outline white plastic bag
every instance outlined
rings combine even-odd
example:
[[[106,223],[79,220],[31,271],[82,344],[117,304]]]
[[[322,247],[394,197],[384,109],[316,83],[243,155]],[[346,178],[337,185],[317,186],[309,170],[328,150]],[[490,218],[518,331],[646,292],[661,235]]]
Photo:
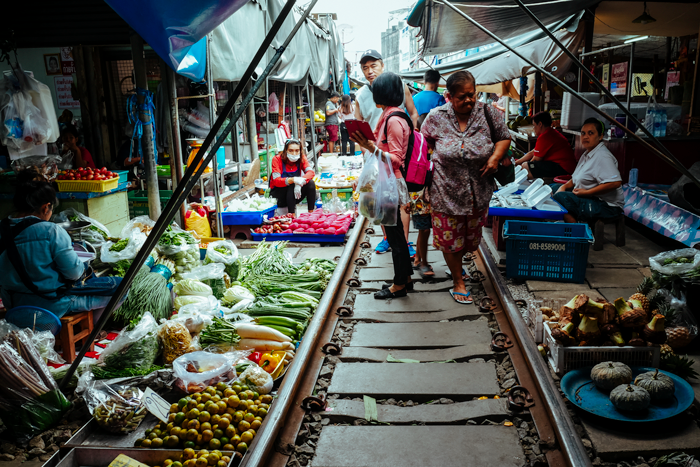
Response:
[[[375,223],[379,223],[386,226],[396,226],[399,207],[399,197],[398,193],[397,180],[394,173],[389,156],[382,152],[379,161],[379,171],[377,179],[376,188],[377,200],[380,205],[381,218],[375,219]]]
[[[120,260],[133,259],[146,241],[146,235],[137,230],[133,230],[131,236],[125,238],[128,240],[127,246],[120,251],[110,250],[116,242],[108,241],[102,244],[100,250],[101,254],[100,258],[102,262],[109,263],[115,263]]]
[[[148,216],[137,216],[129,221],[122,229],[120,236],[122,238],[130,236],[133,231],[137,230],[147,236],[155,225],[155,222]]]
[[[650,266],[652,270],[662,274],[670,276],[677,275],[681,276],[692,271],[700,266],[700,251],[691,248],[687,248],[660,253],[660,254],[649,258]],[[664,263],[668,260],[678,259],[681,258],[687,258],[687,262],[674,262],[668,261],[668,265]]]
[[[376,185],[379,172],[379,154],[382,152],[377,149],[372,153],[367,153],[368,155],[364,163],[362,171],[358,179],[357,191],[361,193],[367,193],[376,192]]]
[[[112,369],[119,370],[130,368],[146,369],[152,367],[160,352],[158,336],[158,325],[155,319],[150,312],[146,311],[134,329],[130,331],[122,331],[116,339],[100,354],[99,363]],[[139,346],[139,351],[137,352],[132,349],[133,346]]]
[[[81,221],[89,222],[92,226],[79,232],[72,232],[71,237],[73,241],[85,240],[96,247],[100,247],[111,235],[107,227],[94,219],[87,216],[79,212],[72,208],[68,208],[57,215],[54,222]]]
[[[241,266],[239,254],[236,245],[230,240],[220,240],[208,244],[204,264],[215,263],[223,263],[225,266],[225,271],[229,276],[232,282],[238,280],[240,270]]]
[[[189,394],[203,391],[208,386],[212,386],[222,381],[227,382],[232,381],[236,379],[236,373],[232,363],[225,355],[219,354],[215,354],[204,351],[198,351],[186,354],[179,357],[173,361],[173,371],[176,377],[175,386],[182,391]]]

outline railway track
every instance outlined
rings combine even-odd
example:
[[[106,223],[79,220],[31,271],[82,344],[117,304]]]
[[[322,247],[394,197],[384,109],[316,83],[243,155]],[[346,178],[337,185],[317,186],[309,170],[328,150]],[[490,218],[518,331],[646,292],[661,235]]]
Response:
[[[451,285],[441,253],[431,249],[428,256],[436,271],[436,279],[428,283],[418,283],[409,297],[388,302],[374,300],[372,293],[392,277],[391,255],[375,255],[374,248],[381,239],[361,216],[351,233],[337,268],[264,425],[242,466],[358,466],[381,465],[422,466],[519,466],[523,465],[580,466],[592,465],[557,388],[521,316],[490,255],[483,247],[464,264],[476,281],[471,283],[474,305],[456,304],[447,292]]]

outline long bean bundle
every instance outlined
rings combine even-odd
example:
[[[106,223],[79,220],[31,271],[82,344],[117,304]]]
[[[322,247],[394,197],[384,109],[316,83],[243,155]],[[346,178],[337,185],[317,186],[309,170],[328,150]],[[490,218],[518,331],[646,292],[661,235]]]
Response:
[[[245,258],[241,274],[241,278],[246,278],[252,276],[256,277],[268,274],[278,274],[283,275],[296,274],[298,267],[294,265],[292,261],[284,255],[284,251],[288,242],[278,242],[266,243],[263,239],[258,246],[255,253]]]
[[[128,297],[114,315],[116,319],[126,324],[132,320],[141,318],[146,311],[150,311],[153,316],[157,321],[163,318],[169,318],[172,311],[172,299],[170,290],[168,286],[168,282],[175,269],[174,263],[168,259],[160,258],[152,268],[142,274],[143,270],[139,271],[129,291]]]

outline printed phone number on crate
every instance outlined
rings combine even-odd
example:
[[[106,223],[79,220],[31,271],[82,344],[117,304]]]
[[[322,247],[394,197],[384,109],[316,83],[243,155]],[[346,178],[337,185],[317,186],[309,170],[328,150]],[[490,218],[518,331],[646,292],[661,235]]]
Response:
[[[561,244],[557,243],[536,243],[534,242],[529,244],[529,249],[532,250],[560,251],[566,251],[566,244],[562,243]]]

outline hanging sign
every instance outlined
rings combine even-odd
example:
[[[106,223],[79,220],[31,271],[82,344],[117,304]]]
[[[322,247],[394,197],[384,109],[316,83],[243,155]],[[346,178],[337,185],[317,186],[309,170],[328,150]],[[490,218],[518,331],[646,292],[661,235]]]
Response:
[[[665,92],[664,99],[669,100],[669,89],[679,85],[680,77],[680,71],[669,71],[667,74]]]
[[[615,96],[622,95],[622,96],[626,95],[627,89],[628,65],[628,61],[623,63],[613,64],[611,68],[611,93]]]
[[[72,47],[62,47],[60,52],[61,58],[61,67],[63,75],[71,75],[74,73],[76,73],[75,64],[72,53]]]
[[[604,64],[603,66],[602,79],[602,83],[606,89],[609,89],[610,81],[610,64]]]
[[[67,109],[80,108],[80,103],[72,98],[71,87],[73,81],[73,76],[56,76],[54,79],[57,98],[57,107],[63,109]]]

